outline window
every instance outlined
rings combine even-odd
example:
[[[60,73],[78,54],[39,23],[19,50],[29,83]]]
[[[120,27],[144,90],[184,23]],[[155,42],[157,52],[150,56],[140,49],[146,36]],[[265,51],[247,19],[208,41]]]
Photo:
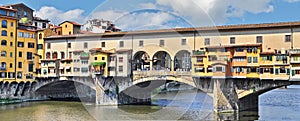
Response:
[[[11,51],[10,53],[10,57],[13,57],[13,53]]]
[[[24,37],[24,33],[23,32],[19,32],[18,35],[20,37]]]
[[[143,44],[143,40],[140,40],[139,43],[139,47],[143,47],[144,43]]]
[[[18,42],[18,47],[24,47],[24,42]]]
[[[283,67],[282,67],[278,70],[280,70],[280,73],[286,73],[286,69]]]
[[[253,57],[253,63],[258,63],[258,57]]]
[[[32,43],[29,42],[28,44],[28,48],[34,48],[34,45],[36,44]]]
[[[86,41],[84,44],[84,48],[88,48],[88,43]]]
[[[9,16],[14,17],[15,17],[15,12],[9,12]]]
[[[10,42],[10,46],[13,46],[13,42]]]
[[[88,68],[84,67],[82,68],[81,69],[82,74],[83,73],[87,73],[88,72]]]
[[[7,20],[2,20],[2,28],[7,28]]]
[[[32,52],[27,52],[27,58],[28,60],[32,60]]]
[[[256,39],[256,43],[262,43],[263,41],[263,37],[261,36],[257,36]]]
[[[14,22],[11,22],[10,25],[12,28],[14,26]]]
[[[71,48],[71,43],[69,43],[67,44],[68,48]]]
[[[102,57],[102,60],[105,60],[105,57]]]
[[[61,59],[65,59],[65,53],[63,52],[61,52]]]
[[[28,12],[24,11],[24,17],[27,17],[27,13]]]
[[[43,44],[38,44],[37,49],[43,49]]]
[[[47,43],[47,49],[51,49],[51,43]]]
[[[203,62],[203,57],[197,57],[196,60],[198,62]]]
[[[186,39],[182,39],[181,41],[181,45],[186,45],[187,43]]]
[[[252,62],[252,57],[247,57],[247,62],[250,63]]]
[[[210,45],[210,38],[205,38],[204,45]]]
[[[119,66],[119,72],[123,72],[123,66]]]
[[[6,40],[2,40],[1,43],[2,46],[6,46],[7,45],[7,41]]]
[[[215,67],[216,70],[214,71],[219,72],[225,72],[225,68],[223,67]]]
[[[230,37],[230,44],[235,44],[235,37]]]
[[[285,42],[290,42],[291,40],[291,35],[285,35]]]
[[[243,52],[244,50],[244,48],[236,48],[236,52]]]
[[[0,11],[0,15],[5,15],[6,17],[6,13],[7,14],[5,10],[1,9]]]
[[[123,57],[119,57],[119,62],[122,63],[123,61]]]
[[[22,68],[22,62],[18,62],[18,68]]]
[[[160,46],[164,46],[164,40],[160,40],[159,45]]]
[[[49,53],[51,52],[47,52],[46,55],[46,59],[50,59],[51,54]]]
[[[6,30],[2,30],[1,35],[2,36],[7,36],[7,31]]]
[[[6,53],[7,55],[6,51],[1,51],[1,55],[2,57],[6,57]]]
[[[72,56],[72,52],[69,52],[69,57],[71,60]]]
[[[10,64],[10,68],[13,68],[13,64],[11,62]]]
[[[22,72],[17,72],[17,78],[20,79],[22,78]]]
[[[105,47],[105,42],[101,42],[101,47]]]
[[[122,47],[124,47],[124,41],[120,41],[119,44],[120,49]]]
[[[33,72],[33,64],[28,64],[28,68],[29,66],[28,70],[29,72]]]
[[[195,68],[195,72],[204,72],[206,70],[203,68]]]
[[[72,34],[70,30],[69,33],[70,36]]]
[[[46,23],[42,23],[42,28],[46,28]]]
[[[20,50],[18,55],[20,55],[17,57],[22,57],[22,52]]]
[[[39,39],[42,39],[43,38],[41,32],[39,35]]]
[[[52,59],[57,59],[57,52],[54,52],[52,55]]]
[[[65,25],[65,29],[66,28],[69,26]]]
[[[244,62],[245,60],[245,58],[241,57],[238,57],[234,58],[234,61],[237,62]]]
[[[99,58],[95,57],[94,56],[94,60],[97,60]]]
[[[13,32],[10,32],[10,36],[13,37]]]

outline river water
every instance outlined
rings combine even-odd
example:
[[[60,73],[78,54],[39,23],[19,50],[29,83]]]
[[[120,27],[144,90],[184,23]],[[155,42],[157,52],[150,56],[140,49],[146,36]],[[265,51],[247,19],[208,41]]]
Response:
[[[217,119],[212,110],[213,108],[213,98],[197,90],[187,90],[189,91],[170,92],[162,93],[154,95],[152,103],[159,106],[135,106],[131,105],[123,106],[95,106],[94,104],[77,102],[46,101],[38,102],[28,102],[19,104],[5,105],[0,106],[0,121],[18,121],[22,120],[31,121],[60,120],[58,121],[80,121],[85,120],[87,121],[104,120],[176,120],[180,119],[185,120],[213,120]],[[300,86],[290,86],[286,89],[277,89],[266,93],[260,96],[259,101],[259,111],[258,113],[259,117],[251,114],[254,112],[247,112],[246,115],[240,115],[235,119],[240,119],[273,120],[300,120]]]

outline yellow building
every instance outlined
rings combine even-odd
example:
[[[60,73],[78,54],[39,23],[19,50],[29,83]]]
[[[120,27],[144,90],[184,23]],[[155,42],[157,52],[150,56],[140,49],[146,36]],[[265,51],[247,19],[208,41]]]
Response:
[[[91,69],[92,74],[99,75],[106,77],[109,76],[108,61],[109,55],[113,53],[108,51],[103,50],[100,48],[94,48],[90,50],[91,54],[91,58],[90,59],[92,70]]]
[[[26,26],[19,25],[18,28],[17,33],[18,31],[17,43],[16,56],[17,54],[16,61],[16,70],[17,82],[24,81],[34,81],[34,77],[36,77],[36,69],[38,65],[38,61],[34,58],[38,58],[35,56],[37,52],[36,45],[37,45],[36,40],[36,32],[33,28]]]
[[[62,23],[58,25],[61,27],[61,35],[68,35],[79,34],[80,32],[81,25],[75,22],[67,21],[65,21]]]
[[[1,43],[0,48],[1,53],[0,60],[0,81],[10,81],[8,82],[14,81],[16,76],[15,69],[15,53],[16,40],[17,16],[17,10],[3,7],[0,7],[0,29],[1,33],[0,38]]]

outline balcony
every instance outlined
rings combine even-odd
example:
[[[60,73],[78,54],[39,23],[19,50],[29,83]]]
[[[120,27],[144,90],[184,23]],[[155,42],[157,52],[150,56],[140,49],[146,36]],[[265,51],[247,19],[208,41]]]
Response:
[[[296,54],[300,54],[300,49],[291,49],[289,52],[291,55]]]
[[[193,50],[193,55],[196,56],[205,56],[205,51],[203,50],[195,50],[194,52]]]
[[[80,58],[82,59],[83,58],[89,58],[89,53],[83,52],[80,54]]]

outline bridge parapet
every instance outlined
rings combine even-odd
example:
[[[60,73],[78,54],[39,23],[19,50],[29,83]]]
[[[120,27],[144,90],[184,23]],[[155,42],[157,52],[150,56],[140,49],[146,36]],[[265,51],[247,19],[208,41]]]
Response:
[[[192,74],[192,72],[188,71],[170,71],[160,70],[156,70],[154,71],[134,71],[133,73],[134,77],[133,81],[141,78],[155,77],[164,76],[171,76],[178,77],[187,76],[191,76]]]

